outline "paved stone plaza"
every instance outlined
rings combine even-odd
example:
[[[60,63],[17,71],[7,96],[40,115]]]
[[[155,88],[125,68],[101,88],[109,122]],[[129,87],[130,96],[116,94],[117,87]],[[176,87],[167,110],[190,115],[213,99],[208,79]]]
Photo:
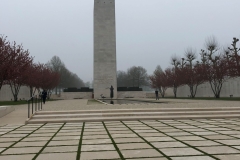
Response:
[[[167,159],[180,160],[210,160],[215,159],[232,160],[240,160],[240,118],[230,119],[216,119],[160,120],[136,121],[115,121],[97,122],[75,123],[60,123],[30,124],[26,125],[21,120],[27,116],[26,111],[27,105],[16,106],[17,110],[0,119],[0,160],[26,160],[30,159],[45,160],[49,159],[53,160],[90,159],[124,159],[163,160]],[[161,100],[169,103],[151,104],[111,105],[93,104],[87,105],[87,100],[69,100],[67,101],[59,101],[47,102],[44,106],[44,110],[58,110],[57,105],[61,111],[64,106],[72,105],[68,109],[84,109],[119,108],[140,108],[145,107],[156,108],[168,105],[170,107],[209,106],[207,105],[218,106],[239,106],[239,102],[229,101],[222,101],[172,100]],[[12,117],[16,118],[11,121],[6,121]],[[17,116],[19,113],[19,120]]]

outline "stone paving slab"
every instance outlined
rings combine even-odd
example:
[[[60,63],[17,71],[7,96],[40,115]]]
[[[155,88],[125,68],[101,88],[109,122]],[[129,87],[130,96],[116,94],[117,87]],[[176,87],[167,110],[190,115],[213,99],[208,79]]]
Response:
[[[115,143],[128,143],[139,142],[143,142],[145,141],[140,138],[114,138]]]
[[[23,155],[0,155],[0,159],[3,160],[32,160],[35,155],[36,154],[25,154]]]
[[[151,146],[146,143],[124,143],[122,144],[117,144],[118,148],[121,150],[138,149],[146,149],[153,148]]]
[[[0,143],[5,142],[14,142],[20,140],[22,138],[5,138],[1,136],[0,137]],[[0,127],[0,129],[1,129],[1,128]]]
[[[171,156],[172,160],[214,160],[214,159],[208,156],[192,156],[188,157],[184,156],[185,157],[172,157]],[[229,158],[228,160],[230,160]]]
[[[72,160],[76,159],[76,153],[74,152],[70,153],[52,153],[40,154],[38,158],[35,160]]]
[[[82,144],[86,145],[87,144],[107,144],[112,143],[111,139],[93,139],[91,140],[84,140],[83,139]]]
[[[23,154],[34,153],[38,153],[39,151],[39,149],[40,151],[42,147],[25,147],[21,148],[10,148],[8,149],[4,152],[1,154]]]
[[[203,140],[205,141],[183,141],[189,145],[194,146],[219,146],[220,144],[216,142],[208,140]]]
[[[28,137],[26,138],[25,138],[21,141],[24,142],[34,142],[43,141],[47,141],[51,139],[51,137]]]
[[[182,147],[186,147],[188,146],[180,142],[175,141],[177,142],[155,142],[151,143],[153,145],[157,148],[167,148]]]
[[[52,153],[56,152],[60,153],[67,152],[77,152],[78,146],[56,146],[52,147],[53,146],[49,147],[46,147],[43,151],[43,153]]]
[[[82,151],[102,151],[106,150],[110,151],[111,150],[115,150],[114,146],[112,145],[114,144],[96,144],[94,145],[82,145]]]
[[[38,142],[33,141],[31,142],[20,142],[14,145],[13,147],[39,147],[40,145],[40,147],[44,146],[47,142],[48,141],[36,141]]]
[[[231,155],[216,155],[215,157],[220,159],[223,160],[239,160],[240,158],[240,154],[235,154]]]
[[[120,158],[118,152],[116,151],[107,151],[103,152],[82,152],[81,155],[80,159],[83,160],[81,159],[85,160],[98,159],[118,159]]]
[[[139,158],[143,157],[141,158],[145,157],[147,158],[150,157],[159,157],[163,155],[157,151],[153,149],[139,149],[137,150],[123,150],[121,151],[124,157],[127,158]]]
[[[163,157],[160,157],[156,158],[141,158],[141,160],[167,160],[167,158]],[[137,160],[135,159],[126,159],[129,160]]]
[[[4,142],[0,143],[0,148],[4,148],[8,147],[13,144],[13,142],[9,143],[2,143]]]
[[[207,147],[196,147],[199,149],[209,154],[218,154],[225,153],[223,154],[236,153],[240,153],[240,151],[227,146],[209,146]]]
[[[80,138],[80,133],[79,135],[71,136],[56,136],[51,140],[57,140],[55,141],[60,140],[58,141],[65,140],[79,140]]]
[[[0,132],[4,132],[0,137],[0,160],[25,160],[32,159],[35,155],[37,160],[49,159],[53,160],[70,159],[76,159],[77,156],[81,159],[109,159],[113,160],[122,159],[131,159],[152,160],[156,159],[161,160],[171,159],[176,160],[207,160],[218,159],[229,160],[240,159],[240,126],[240,119],[221,119],[221,124],[224,124],[224,127],[218,123],[219,120],[210,119],[192,120],[169,120],[120,122],[76,123],[67,124],[62,123],[56,124],[32,125],[9,125],[0,127]],[[234,123],[235,127],[233,129],[230,123]]]
[[[194,155],[200,155],[204,154],[192,148],[164,148],[159,150],[163,151],[162,152],[168,156],[179,156]]]
[[[53,141],[49,141],[51,142],[47,145],[50,146],[58,146],[73,145],[78,145],[79,143],[78,139],[77,141],[75,140],[69,140],[55,141],[51,140]]]

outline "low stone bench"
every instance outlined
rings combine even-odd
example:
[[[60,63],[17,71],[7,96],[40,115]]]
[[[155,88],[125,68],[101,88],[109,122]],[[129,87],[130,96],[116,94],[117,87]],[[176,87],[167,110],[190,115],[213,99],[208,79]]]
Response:
[[[0,118],[10,113],[10,112],[14,111],[14,107],[10,106],[0,106]]]

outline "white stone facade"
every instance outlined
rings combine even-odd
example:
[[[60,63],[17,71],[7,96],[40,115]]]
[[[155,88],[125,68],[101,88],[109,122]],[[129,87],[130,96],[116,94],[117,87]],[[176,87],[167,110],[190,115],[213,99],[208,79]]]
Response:
[[[240,78],[233,78],[223,83],[222,89],[220,95],[220,97],[230,97],[230,95],[233,95],[233,97],[240,97]],[[197,90],[196,97],[214,97],[214,95],[213,93],[210,85],[209,82],[206,82],[206,83],[199,85]],[[177,97],[188,97],[190,94],[189,87],[186,85],[179,87],[177,93]]]
[[[102,93],[106,98],[110,97],[110,88],[112,84],[114,91],[114,98],[117,98],[117,72],[116,65],[116,38],[115,15],[115,0],[94,0],[94,86],[93,84],[94,92],[94,97],[99,99]]]
[[[118,91],[118,98],[146,98],[146,92],[144,91]]]
[[[0,101],[9,101],[14,100],[13,93],[12,95],[11,89],[9,85],[3,85],[0,91]],[[30,91],[29,87],[23,86],[21,86],[18,96],[18,100],[26,100],[30,98]]]

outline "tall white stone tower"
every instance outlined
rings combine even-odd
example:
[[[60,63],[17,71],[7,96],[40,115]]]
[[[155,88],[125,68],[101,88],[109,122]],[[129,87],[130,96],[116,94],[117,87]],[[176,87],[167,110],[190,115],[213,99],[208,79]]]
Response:
[[[115,0],[94,0],[94,87],[94,98],[99,98],[102,93],[106,98],[110,97],[110,88],[112,84],[114,91],[114,98],[117,98],[117,84],[116,61],[116,38],[115,15]]]

